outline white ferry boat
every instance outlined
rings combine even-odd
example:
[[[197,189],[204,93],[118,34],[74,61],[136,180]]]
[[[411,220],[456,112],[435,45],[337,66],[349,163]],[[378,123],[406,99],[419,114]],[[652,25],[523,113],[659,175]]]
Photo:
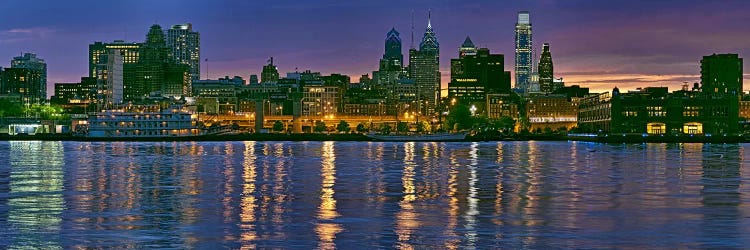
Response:
[[[87,136],[95,138],[149,138],[182,137],[197,136],[202,135],[202,130],[196,127],[197,116],[187,111],[175,108],[154,112],[137,112],[117,110],[109,110],[89,115],[88,122],[89,127]]]
[[[464,141],[467,135],[466,133],[437,133],[435,134],[426,134],[404,135],[393,135],[371,134],[366,134],[367,137],[377,140],[382,141],[429,141],[433,142],[448,141]]]

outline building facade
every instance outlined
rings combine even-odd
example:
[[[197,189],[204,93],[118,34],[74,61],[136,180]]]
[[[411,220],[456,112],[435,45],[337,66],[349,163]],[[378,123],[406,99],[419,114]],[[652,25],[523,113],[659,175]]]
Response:
[[[556,130],[563,128],[567,130],[577,126],[578,107],[578,103],[572,99],[564,95],[538,95],[530,98],[526,105],[526,116],[529,120],[530,130],[534,131],[538,129],[543,130],[549,129]]]
[[[273,57],[271,57],[268,62],[268,64],[263,66],[261,76],[261,83],[274,83],[279,81],[279,73],[277,67],[273,63]]]
[[[431,21],[428,17],[428,24],[420,45],[419,50],[411,49],[409,50],[410,65],[409,76],[415,83],[418,89],[419,111],[422,115],[433,115],[440,95],[441,75],[439,68],[439,43],[431,25]]]
[[[100,54],[95,67],[94,78],[97,83],[97,97],[98,109],[110,109],[123,103],[124,91],[124,73],[122,51],[114,49],[110,49],[105,51],[107,53]]]
[[[33,85],[37,85],[39,86],[30,87],[29,89],[34,91],[38,91],[40,93],[33,93],[29,96],[38,96],[39,98],[38,103],[44,102],[47,98],[47,66],[46,62],[42,59],[37,57],[37,55],[32,53],[24,53],[22,56],[14,57],[11,62],[11,68],[18,68],[27,69],[36,72],[39,76],[38,78],[32,79],[35,82],[30,82],[27,84]]]
[[[173,25],[167,32],[166,40],[167,46],[171,48],[172,56],[177,63],[181,64],[188,65],[189,69],[189,75],[191,80],[199,80],[200,78],[201,61],[200,50],[200,32],[193,31],[191,23],[183,24]]]
[[[530,20],[530,15],[528,11],[522,11],[518,13],[518,19],[515,28],[515,88],[522,92],[528,92],[532,70],[533,53],[532,30],[532,26]]]
[[[510,82],[510,72],[504,70],[504,55],[500,54],[491,54],[489,49],[483,48],[477,49],[476,52],[467,52],[466,47],[459,48],[459,58],[455,59],[451,59],[451,81],[448,87],[448,98],[452,100],[456,99],[458,103],[469,105],[475,105],[480,113],[485,112],[484,108],[486,101],[486,95],[489,93],[508,93],[511,91]]]
[[[550,49],[548,43],[544,43],[543,46],[541,55],[538,66],[538,70],[540,91],[544,93],[552,93],[558,88],[555,84],[554,73],[554,68],[551,54]]]
[[[47,98],[43,95],[47,92],[42,90],[43,86],[41,84],[41,75],[39,71],[25,68],[3,68],[0,74],[0,95],[9,96],[17,96],[21,103],[26,106],[44,103]]]

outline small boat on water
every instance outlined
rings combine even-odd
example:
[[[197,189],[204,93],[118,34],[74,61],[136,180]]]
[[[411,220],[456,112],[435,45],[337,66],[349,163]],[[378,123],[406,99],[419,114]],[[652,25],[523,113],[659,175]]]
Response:
[[[382,141],[428,141],[432,142],[453,141],[464,141],[467,135],[466,133],[437,133],[435,134],[423,134],[401,135],[393,135],[371,134],[366,134],[367,137],[377,140]]]

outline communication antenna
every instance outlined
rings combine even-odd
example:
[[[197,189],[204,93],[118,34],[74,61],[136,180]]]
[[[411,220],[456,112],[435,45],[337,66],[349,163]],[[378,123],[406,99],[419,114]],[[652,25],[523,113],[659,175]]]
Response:
[[[411,15],[411,40],[410,49],[414,49],[414,10],[412,10]]]

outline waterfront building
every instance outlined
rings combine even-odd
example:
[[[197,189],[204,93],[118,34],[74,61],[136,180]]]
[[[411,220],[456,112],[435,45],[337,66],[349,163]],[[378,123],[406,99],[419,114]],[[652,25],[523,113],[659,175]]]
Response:
[[[191,80],[200,80],[200,74],[201,65],[200,54],[200,32],[193,31],[191,23],[174,25],[167,31],[166,42],[168,47],[171,48],[172,57],[177,63],[184,64],[189,66],[189,74]]]
[[[577,116],[578,128],[583,132],[609,132],[612,121],[612,109],[611,104],[612,94],[608,91],[603,93],[591,94],[581,99],[578,108],[578,118]],[[619,93],[619,89],[615,88],[613,92]]]
[[[735,97],[729,95],[719,96],[707,95],[698,91],[682,90],[669,93],[666,87],[649,87],[622,93],[615,87],[610,98],[595,98],[598,96],[590,96],[582,99],[579,105],[579,127],[585,132],[601,132],[617,134],[622,133],[629,133],[655,135],[712,135],[736,134],[739,130],[739,103]]]
[[[312,84],[308,84],[302,86],[302,116],[315,117],[319,119],[325,118],[326,119],[334,119],[338,112],[341,100],[342,99],[338,87]]]
[[[499,119],[503,117],[510,117],[517,121],[519,120],[519,114],[520,98],[514,91],[509,93],[493,93],[487,94],[486,101],[486,114],[489,119]]]
[[[704,94],[709,94],[713,96],[726,95],[730,95],[737,96],[741,94],[743,90],[743,60],[736,54],[715,54],[708,56],[704,56],[701,62],[701,89]]]
[[[543,93],[553,93],[556,89],[557,86],[554,83],[554,70],[553,63],[550,50],[548,43],[544,43],[543,46],[542,51],[537,70],[539,79],[538,79],[540,91]]]
[[[456,59],[451,59],[451,81],[448,87],[448,98],[452,100],[456,99],[458,103],[469,105],[473,105],[478,108],[479,113],[485,113],[486,94],[491,93],[509,93],[511,89],[510,86],[510,72],[504,70],[504,55],[500,54],[491,54],[489,49],[485,48],[476,49],[476,53],[468,53]],[[467,53],[467,50],[462,51]]]
[[[554,131],[564,127],[566,131],[577,126],[578,107],[578,103],[565,95],[537,95],[529,98],[526,104],[526,116],[529,121],[529,130],[533,131],[538,130],[545,130],[550,129]]]
[[[418,89],[419,111],[422,115],[433,115],[440,95],[441,75],[439,68],[439,43],[432,27],[430,18],[428,16],[428,24],[418,50],[414,49],[409,49],[409,76],[415,83]]]
[[[268,62],[268,64],[263,66],[261,76],[261,81],[262,83],[266,83],[277,82],[279,79],[279,73],[277,67],[273,63],[273,57],[271,57]]]
[[[130,138],[145,137],[169,137],[192,136],[202,135],[202,131],[197,128],[197,116],[183,109],[175,107],[158,111],[140,111],[118,110],[109,110],[90,115],[88,119],[88,137],[126,137]]]
[[[192,83],[192,87],[193,95],[196,100],[196,111],[199,113],[212,114],[231,114],[237,111],[238,99],[238,88],[243,85],[230,81],[232,79],[224,78],[226,79],[210,80],[194,80]]]
[[[533,57],[532,26],[530,20],[530,15],[528,11],[522,11],[518,13],[518,19],[515,28],[515,88],[523,93],[528,92],[530,83],[530,78],[533,66],[532,63]]]
[[[98,79],[87,77],[81,77],[80,82],[74,83],[54,83],[54,95],[51,100],[51,103],[60,105],[69,113],[84,113],[87,111],[94,111],[95,105],[97,103],[98,91]]]
[[[41,84],[41,73],[37,70],[26,68],[3,68],[0,74],[0,95],[11,96],[18,96],[21,103],[27,106],[44,103],[46,99],[46,91],[41,90],[41,88],[47,88]]]
[[[30,79],[34,82],[28,82],[29,88],[28,90],[34,91],[39,93],[30,93],[29,96],[35,96],[39,98],[36,101],[32,100],[32,103],[40,103],[44,102],[47,98],[47,66],[46,62],[42,59],[37,57],[37,55],[32,53],[24,53],[23,55],[19,56],[13,58],[11,62],[11,68],[16,68],[27,69],[32,71],[38,74],[38,78]]]

